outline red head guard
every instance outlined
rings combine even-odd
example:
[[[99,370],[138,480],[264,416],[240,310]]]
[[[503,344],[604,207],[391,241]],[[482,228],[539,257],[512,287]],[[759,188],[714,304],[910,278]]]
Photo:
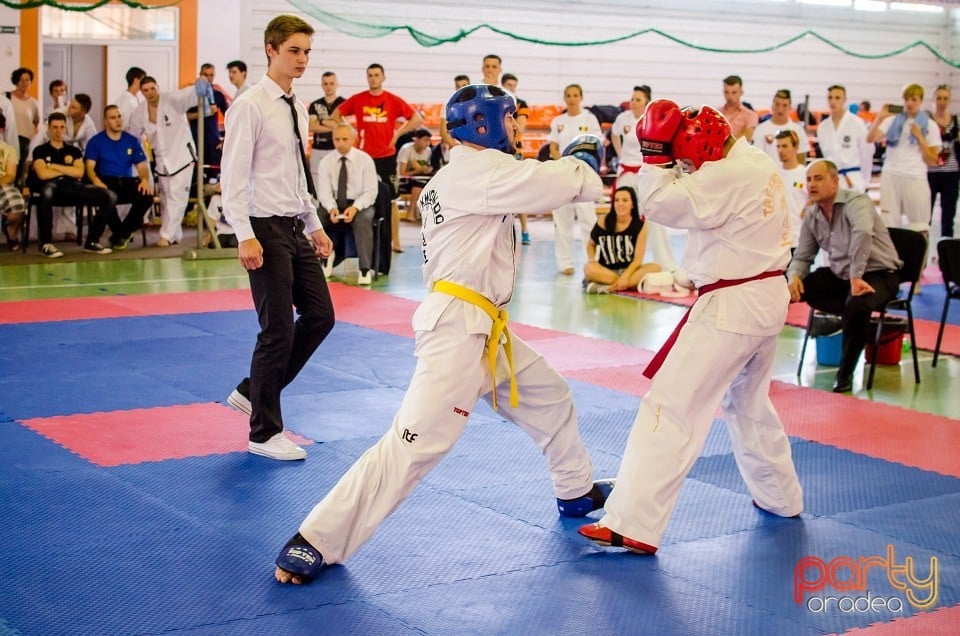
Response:
[[[679,130],[673,140],[673,154],[675,158],[690,160],[698,170],[705,161],[715,161],[723,158],[723,149],[727,139],[731,134],[730,125],[720,112],[712,107],[704,105],[698,110],[687,107],[683,111],[684,119]]]

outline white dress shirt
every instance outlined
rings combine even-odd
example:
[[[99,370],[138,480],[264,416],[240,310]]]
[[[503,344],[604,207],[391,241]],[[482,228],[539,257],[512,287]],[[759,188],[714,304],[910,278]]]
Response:
[[[265,74],[260,82],[241,95],[226,112],[221,178],[224,213],[241,242],[255,237],[249,217],[298,216],[304,223],[308,234],[322,229],[314,202],[308,191],[297,139],[292,128],[292,116],[282,88]],[[295,101],[301,139],[309,139],[307,110],[304,105],[291,94]]]
[[[361,211],[374,205],[378,192],[378,177],[373,159],[366,152],[352,147],[346,155],[342,155],[337,151],[329,152],[321,159],[318,170],[319,179],[316,186],[320,204],[326,211],[337,207],[336,197],[339,182],[340,158],[346,156],[347,162],[347,198],[353,201],[353,206]]]

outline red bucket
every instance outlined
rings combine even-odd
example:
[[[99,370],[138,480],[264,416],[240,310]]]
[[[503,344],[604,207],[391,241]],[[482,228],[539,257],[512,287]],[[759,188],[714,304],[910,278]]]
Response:
[[[874,345],[874,338],[878,324],[878,320],[872,320],[868,332],[868,341],[865,347],[865,359],[867,363],[873,363],[875,357],[878,365],[897,365],[900,361],[903,348],[904,336],[907,326],[905,321],[894,320],[885,320],[878,347]]]

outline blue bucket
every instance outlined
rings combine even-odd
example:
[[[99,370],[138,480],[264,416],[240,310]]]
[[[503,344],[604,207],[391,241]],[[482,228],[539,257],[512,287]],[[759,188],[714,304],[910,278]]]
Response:
[[[831,335],[822,335],[815,338],[816,344],[816,351],[817,361],[819,365],[828,366],[839,366],[842,354],[843,340],[841,331]]]

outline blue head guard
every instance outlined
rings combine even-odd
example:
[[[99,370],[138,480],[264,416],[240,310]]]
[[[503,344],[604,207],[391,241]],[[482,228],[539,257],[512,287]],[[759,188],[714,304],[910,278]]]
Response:
[[[446,106],[446,123],[448,131],[452,137],[460,141],[498,150],[511,154],[516,150],[511,146],[504,124],[505,115],[516,113],[516,102],[511,95],[498,86],[482,84],[464,86],[452,95]]]

